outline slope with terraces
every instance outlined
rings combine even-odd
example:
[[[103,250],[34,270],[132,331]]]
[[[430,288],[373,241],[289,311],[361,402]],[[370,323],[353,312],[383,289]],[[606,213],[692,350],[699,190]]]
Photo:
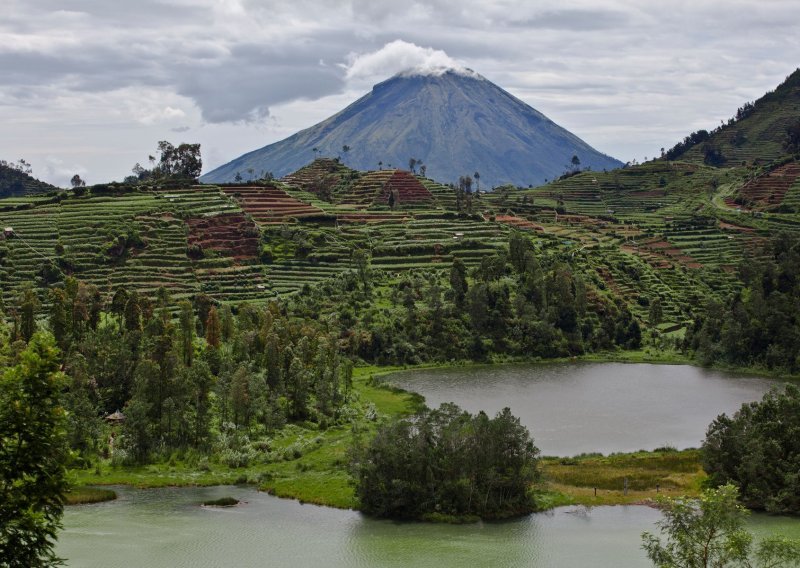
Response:
[[[23,171],[4,162],[0,162],[0,198],[19,196],[28,196],[58,190],[58,188],[35,178]]]
[[[338,160],[329,158],[316,158],[312,163],[305,166],[296,171],[285,176],[281,181],[290,186],[319,196],[330,197],[342,183],[346,183],[360,174],[344,165]]]
[[[711,132],[708,140],[693,145],[675,158],[696,163],[704,163],[706,148],[713,148],[717,150],[724,161],[723,165],[731,167],[746,164],[764,164],[779,159],[786,154],[785,144],[787,127],[800,121],[800,68],[788,76],[785,81],[773,91],[766,94],[751,104],[743,106],[737,118],[729,120],[727,124]]]
[[[305,217],[311,217],[320,215],[324,213],[320,208],[290,196],[285,190],[273,184],[255,186],[228,186],[223,188],[224,192],[236,200],[244,211],[251,216],[260,225],[278,225],[288,222],[292,222]]]
[[[192,217],[185,220],[189,228],[188,243],[190,247],[195,246],[199,255],[206,250],[212,250],[218,253],[232,258],[237,261],[247,261],[255,259],[258,254],[260,232],[253,222],[249,220],[241,213],[222,213],[217,215],[200,217]]]
[[[749,181],[740,188],[738,196],[735,201],[750,209],[764,209],[771,208],[781,205],[790,189],[797,184],[800,178],[800,163],[790,162]]]

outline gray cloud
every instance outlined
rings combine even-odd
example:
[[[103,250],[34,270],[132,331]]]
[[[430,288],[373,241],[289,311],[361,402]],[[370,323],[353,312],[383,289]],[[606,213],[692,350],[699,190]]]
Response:
[[[574,9],[570,10],[564,10],[548,11],[529,19],[510,22],[516,27],[535,29],[541,29],[591,31],[606,30],[625,27],[630,18],[625,12],[610,10]]]

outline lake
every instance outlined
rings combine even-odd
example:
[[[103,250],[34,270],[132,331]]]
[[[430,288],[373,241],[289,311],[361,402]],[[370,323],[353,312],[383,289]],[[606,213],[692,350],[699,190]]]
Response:
[[[384,377],[390,384],[424,395],[428,406],[435,407],[444,402],[453,402],[473,413],[483,409],[491,416],[506,406],[528,427],[543,455],[570,456],[586,452],[624,452],[642,449],[650,450],[667,445],[682,449],[699,446],[711,421],[723,412],[733,414],[743,403],[757,400],[780,381],[682,365],[573,362],[536,365],[483,366],[407,371]]]

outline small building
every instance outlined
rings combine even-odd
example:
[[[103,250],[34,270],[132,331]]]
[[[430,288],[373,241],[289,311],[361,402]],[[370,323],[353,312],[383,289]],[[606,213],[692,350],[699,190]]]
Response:
[[[105,421],[114,424],[120,424],[124,422],[126,418],[124,414],[118,410],[113,413],[105,417]]]
[[[3,233],[3,237],[7,239],[12,237],[14,234],[14,228],[9,226],[4,228]]]

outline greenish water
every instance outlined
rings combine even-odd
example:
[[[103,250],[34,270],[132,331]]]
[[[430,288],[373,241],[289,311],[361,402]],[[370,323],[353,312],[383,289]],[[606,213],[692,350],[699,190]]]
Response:
[[[528,427],[543,455],[570,456],[585,452],[624,452],[670,445],[680,449],[699,446],[711,421],[723,412],[731,414],[745,402],[757,400],[778,381],[682,365],[574,362],[561,364],[487,366],[409,371],[385,377],[392,384],[424,395],[427,405],[435,407],[444,402],[454,402],[473,413],[482,410],[492,415],[506,406]]]
[[[655,509],[639,506],[599,507],[589,510],[578,507],[566,507],[508,522],[458,526],[402,523],[369,519],[356,512],[324,508],[276,498],[244,487],[196,488],[138,490],[120,487],[118,501],[67,508],[57,551],[74,567],[97,568],[163,567],[167,568],[256,567],[429,567],[434,568],[520,566],[547,567],[639,567],[649,565],[639,547],[641,531],[652,530],[660,515]],[[757,532],[800,537],[800,520],[757,516],[752,523]],[[247,502],[240,507],[220,509],[199,507],[202,501],[229,495]]]

